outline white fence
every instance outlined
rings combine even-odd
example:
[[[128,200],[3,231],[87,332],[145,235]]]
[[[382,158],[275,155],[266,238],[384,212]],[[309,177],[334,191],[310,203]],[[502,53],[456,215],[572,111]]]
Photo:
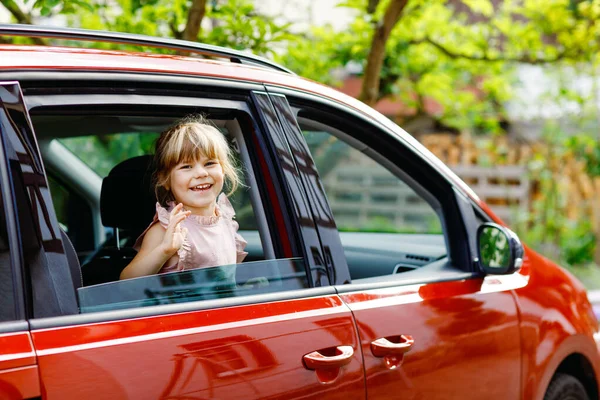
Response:
[[[441,228],[438,218],[430,205],[426,202],[412,189],[388,171],[377,165],[360,165],[340,164],[324,178],[324,183],[330,204],[339,227],[371,227],[383,221],[399,230],[422,232],[439,232]],[[518,212],[527,212],[530,202],[530,182],[525,167],[515,166],[502,166],[491,168],[461,165],[452,167],[455,173],[468,183],[481,199],[488,203],[494,212],[506,222],[514,222],[514,217]]]
[[[339,227],[351,227],[365,229],[381,226],[400,231],[429,232],[441,232],[441,226],[438,218],[430,205],[426,202],[412,189],[388,171],[379,166],[361,165],[340,165],[326,176],[324,183],[330,205]]]
[[[515,216],[520,213],[524,213],[528,211],[530,202],[531,183],[529,179],[526,167],[522,166],[508,166],[486,167],[467,165],[457,165],[450,168],[469,185],[478,196],[489,205],[494,212],[507,223],[514,222]]]

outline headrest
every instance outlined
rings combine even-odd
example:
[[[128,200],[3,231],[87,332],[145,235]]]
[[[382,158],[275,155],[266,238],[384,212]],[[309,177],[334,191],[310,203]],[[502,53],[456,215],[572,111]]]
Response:
[[[141,230],[147,227],[151,222],[155,213],[156,198],[152,187],[153,155],[144,155],[128,159],[116,165],[103,180],[101,190],[100,207],[102,222],[104,226],[126,229]]]

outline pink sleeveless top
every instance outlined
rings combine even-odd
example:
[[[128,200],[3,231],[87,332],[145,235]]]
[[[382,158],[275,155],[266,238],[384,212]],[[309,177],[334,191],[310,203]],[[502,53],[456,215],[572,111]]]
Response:
[[[216,210],[216,216],[203,216],[191,215],[182,222],[181,226],[187,228],[188,232],[187,236],[178,252],[179,261],[175,264],[167,265],[169,261],[157,273],[164,273],[168,272],[241,263],[248,253],[244,251],[247,242],[237,232],[240,225],[233,219],[235,212],[231,204],[225,194],[221,194],[217,199]],[[152,222],[136,241],[134,248],[139,251],[146,232],[158,221],[166,230],[169,222],[170,212],[175,205],[171,203],[168,208],[164,208],[156,202],[156,213]]]

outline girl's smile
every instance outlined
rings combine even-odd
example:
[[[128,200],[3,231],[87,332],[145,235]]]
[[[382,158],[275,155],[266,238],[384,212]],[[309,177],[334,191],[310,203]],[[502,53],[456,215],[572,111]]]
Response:
[[[182,162],[176,165],[170,172],[170,190],[174,198],[176,203],[182,203],[186,210],[190,210],[192,214],[210,216],[215,215],[215,206],[217,197],[221,193],[224,182],[224,175],[222,167],[218,160],[210,159],[202,154],[197,160]]]
[[[191,188],[191,190],[198,191],[202,191],[210,189],[212,186],[212,184],[206,184],[202,185],[198,185],[194,187]]]

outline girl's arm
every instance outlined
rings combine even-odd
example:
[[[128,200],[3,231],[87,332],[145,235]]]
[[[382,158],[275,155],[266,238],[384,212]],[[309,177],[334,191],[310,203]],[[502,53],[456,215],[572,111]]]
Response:
[[[188,211],[180,211],[183,205],[179,204],[172,210],[168,227],[166,229],[158,223],[152,226],[145,235],[139,252],[120,274],[120,279],[127,279],[149,275],[156,274],[169,259],[176,254],[183,242],[187,234],[186,228],[181,228],[180,223],[192,212]]]

